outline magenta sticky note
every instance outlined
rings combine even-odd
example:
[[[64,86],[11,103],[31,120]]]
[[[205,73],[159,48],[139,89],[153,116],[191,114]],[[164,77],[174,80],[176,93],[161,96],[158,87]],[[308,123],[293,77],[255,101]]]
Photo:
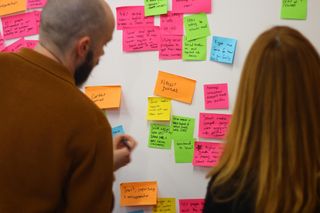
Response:
[[[180,199],[179,202],[179,212],[182,213],[202,213],[202,212],[204,205],[204,199]]]
[[[160,31],[159,27],[152,26],[154,27],[148,27],[132,28],[123,30],[123,51],[128,52],[149,51],[156,51],[159,49],[160,43]]]
[[[41,11],[34,11],[34,16],[36,23],[37,33],[39,33],[41,18]]]
[[[159,55],[159,59],[165,60],[180,59],[182,58],[182,36],[180,35],[161,35],[160,46]]]
[[[26,43],[24,39],[25,38],[22,38],[18,40],[10,45],[6,47],[1,51],[6,52],[16,52],[20,50],[22,48],[27,47]]]
[[[205,113],[200,113],[199,116],[199,129],[198,136],[201,138],[210,138],[223,139],[227,131],[228,126],[230,122],[231,116],[230,114],[225,114]]]
[[[210,167],[215,166],[217,165],[222,154],[224,145],[223,143],[207,142],[197,142],[196,140],[194,148],[194,155],[192,164],[195,166],[199,166]]]
[[[38,44],[38,40],[25,40],[26,46],[27,47],[31,49],[32,49]]]
[[[44,7],[47,2],[47,0],[27,0],[27,8],[29,9],[40,8]]]
[[[34,14],[34,12],[27,12],[29,13],[17,14],[19,15],[14,15],[3,17],[1,18],[3,27],[3,36],[5,40],[9,39],[27,36],[37,34],[38,32],[36,20]]]
[[[172,0],[172,12],[177,13],[202,13],[200,12],[207,13],[211,13],[211,1],[213,0]]]
[[[118,7],[116,8],[117,20],[117,30],[120,30],[133,27],[137,27],[154,26],[154,16],[150,16],[146,17],[144,15],[144,6],[127,6],[123,7]]]
[[[2,35],[1,34],[0,32],[0,52],[3,48],[4,50],[4,40]]]
[[[227,83],[222,83],[224,84],[205,84],[204,87],[204,93],[205,105],[205,109],[227,109],[229,108],[229,104],[228,87]]]
[[[164,35],[182,35],[184,34],[183,29],[183,14],[168,12],[167,14],[163,15],[160,16],[160,26],[161,34]]]

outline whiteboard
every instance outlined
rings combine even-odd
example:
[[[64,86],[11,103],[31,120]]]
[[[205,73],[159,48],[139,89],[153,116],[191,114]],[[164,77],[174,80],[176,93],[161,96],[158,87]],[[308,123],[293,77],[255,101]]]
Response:
[[[125,132],[134,136],[139,143],[136,149],[132,154],[132,162],[127,166],[118,170],[115,174],[114,190],[115,200],[114,212],[119,213],[142,209],[146,212],[152,212],[152,207],[120,207],[119,203],[120,195],[119,184],[123,182],[158,181],[159,197],[168,198],[176,198],[177,212],[179,212],[178,200],[189,198],[204,198],[208,181],[205,176],[209,170],[205,168],[193,167],[191,163],[176,164],[174,158],[174,150],[164,150],[148,148],[148,139],[150,123],[146,120],[147,104],[147,97],[153,96],[154,87],[159,70],[197,80],[193,101],[191,105],[172,100],[172,115],[178,115],[195,118],[195,124],[194,137],[197,138],[199,116],[199,112],[218,113],[232,113],[234,105],[242,67],[247,53],[255,38],[263,31],[275,25],[289,25],[301,31],[315,46],[319,52],[320,42],[319,36],[320,14],[320,1],[314,0],[309,0],[307,20],[280,20],[281,0],[212,0],[212,13],[208,17],[211,35],[233,38],[237,39],[237,46],[233,65],[218,63],[209,60],[212,36],[208,37],[207,44],[207,61],[158,60],[158,52],[123,53],[122,48],[122,31],[115,30],[112,41],[106,47],[105,54],[87,82],[84,86],[101,85],[122,85],[122,97],[120,109],[105,111],[111,126],[123,125]],[[204,103],[203,84],[228,83],[229,97],[229,110],[205,110]],[[143,0],[110,0],[109,2],[115,15],[117,6],[137,6],[145,4]],[[160,25],[159,17],[155,17],[155,24]],[[220,141],[214,140],[198,139],[202,141]],[[171,1],[169,0],[169,9],[171,9]]]

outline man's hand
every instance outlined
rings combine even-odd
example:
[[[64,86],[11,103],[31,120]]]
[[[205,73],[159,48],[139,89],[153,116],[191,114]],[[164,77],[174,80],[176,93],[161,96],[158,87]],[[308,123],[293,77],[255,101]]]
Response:
[[[114,171],[115,171],[122,167],[126,165],[130,162],[131,158],[130,158],[132,150],[134,150],[134,149],[137,144],[137,143],[130,135],[122,134],[120,135],[116,135],[113,140],[114,146]]]

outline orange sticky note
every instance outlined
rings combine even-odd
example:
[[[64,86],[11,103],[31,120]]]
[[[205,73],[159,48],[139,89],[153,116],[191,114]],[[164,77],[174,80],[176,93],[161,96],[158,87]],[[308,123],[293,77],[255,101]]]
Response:
[[[149,182],[133,182],[121,183],[120,186],[120,205],[123,206],[132,206],[151,205],[156,205],[157,203],[157,193],[158,191],[157,186],[157,182],[155,181],[151,181]]]
[[[196,82],[195,80],[176,75],[168,73],[161,71],[159,71],[154,93],[156,95],[172,99],[190,104],[192,103]]]
[[[0,16],[6,15],[18,12],[25,11],[26,9],[26,0],[1,0],[0,3]]]
[[[117,85],[113,85],[115,86],[91,86],[85,87],[85,93],[99,108],[103,109],[118,108],[120,107],[121,97],[121,86]]]

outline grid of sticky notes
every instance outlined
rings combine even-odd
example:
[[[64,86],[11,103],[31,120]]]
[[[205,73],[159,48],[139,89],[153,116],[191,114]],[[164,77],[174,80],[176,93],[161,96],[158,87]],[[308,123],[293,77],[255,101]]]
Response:
[[[16,52],[23,48],[33,48],[37,45],[38,41],[27,37],[37,35],[39,32],[40,23],[41,15],[41,8],[45,6],[47,0],[14,0],[16,1],[8,0],[0,0],[0,13],[2,29],[0,31],[0,52]]]

